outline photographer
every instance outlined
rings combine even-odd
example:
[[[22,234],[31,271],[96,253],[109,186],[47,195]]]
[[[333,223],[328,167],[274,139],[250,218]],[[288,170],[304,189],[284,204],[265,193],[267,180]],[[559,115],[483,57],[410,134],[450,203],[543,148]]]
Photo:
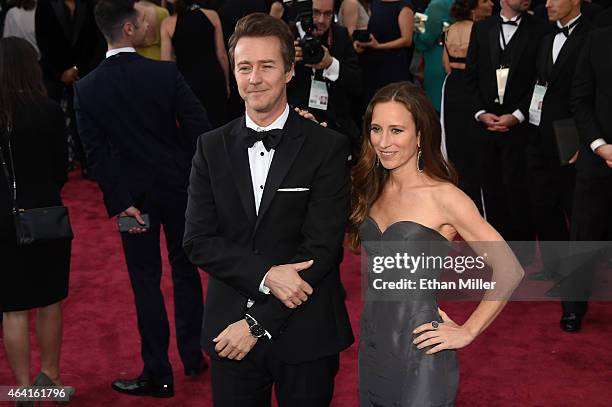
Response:
[[[288,98],[290,105],[311,111],[318,120],[327,122],[329,127],[349,137],[354,159],[359,147],[360,131],[352,118],[350,101],[360,99],[362,91],[362,75],[347,29],[333,23],[334,11],[334,0],[314,0],[298,2],[297,24],[303,33],[295,42],[296,58],[295,77],[288,83]],[[312,12],[302,12],[305,3],[312,3]]]

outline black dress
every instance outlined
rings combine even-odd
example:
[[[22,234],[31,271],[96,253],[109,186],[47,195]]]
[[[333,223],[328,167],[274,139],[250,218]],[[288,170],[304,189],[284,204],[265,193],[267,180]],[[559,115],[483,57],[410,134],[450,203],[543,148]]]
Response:
[[[19,106],[15,113],[13,123],[14,130],[10,138],[16,176],[19,207],[25,209],[61,205],[60,189],[67,179],[67,136],[62,109],[52,100],[40,98],[32,102]],[[22,247],[16,245],[15,231],[11,213],[11,196],[4,172],[0,168],[0,310],[5,312],[26,310],[50,305],[66,298],[68,294],[71,243],[68,239],[48,243]],[[10,169],[6,137],[1,137],[0,147]]]
[[[366,103],[370,101],[376,91],[386,85],[395,82],[413,80],[410,71],[410,67],[414,46],[412,47],[386,50],[367,49],[362,58],[366,81]],[[371,15],[368,25],[368,29],[374,36],[379,43],[386,43],[400,38],[401,34],[398,22],[398,16],[404,7],[412,8],[411,2],[404,0],[389,1],[375,0],[371,4]]]
[[[215,43],[215,28],[208,18],[200,8],[194,8],[178,15],[174,34],[172,38],[172,43],[175,51],[177,67],[206,110],[209,120],[214,127],[219,127],[227,122],[227,97],[223,70],[217,58]]]
[[[458,174],[459,187],[472,199],[482,215],[483,209],[481,192],[483,167],[482,158],[483,154],[482,147],[482,140],[479,136],[474,117],[471,104],[466,102],[466,97],[469,93],[465,80],[465,69],[452,68],[451,72],[447,77],[444,89],[444,121],[443,125],[445,133],[448,156],[449,161],[453,164]],[[450,63],[466,63],[466,58],[454,57],[449,54]]]
[[[454,405],[459,379],[459,368],[455,350],[444,350],[431,355],[425,354],[429,348],[419,349],[413,343],[413,330],[420,325],[433,321],[441,322],[434,292],[417,291],[406,293],[391,293],[387,290],[376,295],[369,288],[361,316],[358,364],[359,370],[359,398],[361,407],[450,407]],[[445,238],[436,231],[415,222],[401,221],[393,223],[383,233],[372,218],[367,217],[360,229],[360,237],[369,262],[375,256],[395,255],[400,250],[410,255],[445,253],[449,247]],[[410,275],[410,279],[418,281],[421,277],[437,279],[440,271],[420,268]],[[392,276],[398,270],[390,270]]]

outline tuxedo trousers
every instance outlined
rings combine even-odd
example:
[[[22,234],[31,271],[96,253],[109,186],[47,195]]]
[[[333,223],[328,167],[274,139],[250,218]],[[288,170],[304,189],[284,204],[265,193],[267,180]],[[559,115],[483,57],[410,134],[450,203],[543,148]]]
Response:
[[[271,407],[271,394],[273,384],[279,407],[326,407],[330,405],[334,390],[334,380],[339,368],[339,353],[316,360],[299,363],[287,363],[280,360],[274,351],[274,341],[263,337],[256,344],[243,360],[237,361],[212,357],[211,362],[211,375],[214,407]]]
[[[550,154],[544,154],[540,146],[529,145],[527,149],[526,160],[531,212],[536,234],[539,241],[544,242],[552,241],[565,242],[569,241],[570,236],[569,227],[571,219],[574,188],[576,173],[573,165],[562,166],[558,158]],[[558,252],[562,245],[540,244],[540,248],[543,265],[551,271],[558,271],[560,256],[564,253]]]
[[[525,168],[525,158],[526,146],[529,134],[529,127],[524,124],[518,125],[504,133],[488,131],[481,123],[481,133],[483,144],[483,173],[482,177],[483,187],[484,205],[487,221],[508,241],[529,241],[534,239],[534,234],[530,219],[529,199]]]
[[[172,370],[168,357],[169,337],[169,324],[163,295],[160,288],[162,269],[160,242],[160,232],[163,227],[172,274],[177,345],[185,369],[198,368],[203,360],[200,341],[203,312],[203,297],[200,277],[196,267],[189,262],[182,246],[185,221],[184,215],[187,202],[187,192],[185,187],[158,184],[147,195],[135,199],[135,205],[141,212],[150,215],[150,230],[142,234],[134,234],[122,233],[122,240],[129,276],[133,291],[137,314],[138,329],[141,339],[141,354],[144,366],[141,378],[161,384],[173,383]]]
[[[573,208],[572,221],[570,229],[571,241],[605,241],[610,239],[612,219],[612,175],[605,177],[592,177],[579,173],[576,179]],[[561,287],[562,303],[563,312],[568,313],[572,312],[583,316],[587,310],[587,303],[586,299],[590,290],[593,277],[593,270],[598,261],[605,260],[605,256],[594,255],[592,261],[585,263],[585,266],[575,271],[563,280]],[[580,299],[574,302],[573,299]]]

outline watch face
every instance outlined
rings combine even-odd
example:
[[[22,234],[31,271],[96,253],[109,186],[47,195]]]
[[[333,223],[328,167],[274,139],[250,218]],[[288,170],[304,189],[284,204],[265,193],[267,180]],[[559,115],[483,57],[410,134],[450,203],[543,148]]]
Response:
[[[261,325],[256,324],[250,327],[250,331],[251,335],[257,338],[259,338],[263,336],[265,332],[265,331]]]

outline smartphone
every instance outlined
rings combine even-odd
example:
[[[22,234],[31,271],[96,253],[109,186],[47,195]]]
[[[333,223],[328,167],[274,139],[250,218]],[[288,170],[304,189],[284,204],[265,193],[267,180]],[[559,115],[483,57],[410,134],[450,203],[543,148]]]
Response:
[[[370,34],[368,30],[366,29],[357,29],[353,31],[353,40],[361,42],[369,42],[370,40]]]
[[[145,225],[141,225],[134,217],[126,216],[118,218],[118,227],[120,232],[123,233],[128,232],[132,228],[136,227],[141,228],[148,230],[150,226],[149,215],[147,214],[141,214],[142,219],[145,221]]]

